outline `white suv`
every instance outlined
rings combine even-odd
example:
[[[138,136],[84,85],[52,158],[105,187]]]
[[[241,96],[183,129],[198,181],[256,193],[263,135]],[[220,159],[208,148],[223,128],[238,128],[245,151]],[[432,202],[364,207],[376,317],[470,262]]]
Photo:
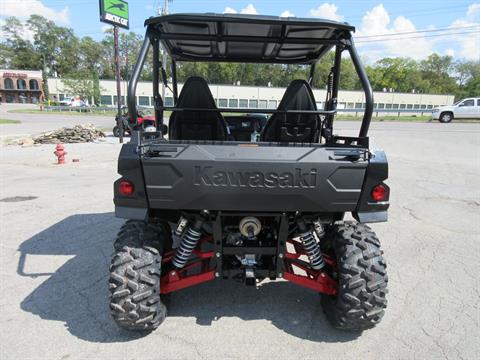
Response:
[[[468,119],[480,119],[480,98],[468,98],[460,101],[450,106],[445,106],[433,109],[432,114],[433,119],[445,123],[451,122],[453,118]]]

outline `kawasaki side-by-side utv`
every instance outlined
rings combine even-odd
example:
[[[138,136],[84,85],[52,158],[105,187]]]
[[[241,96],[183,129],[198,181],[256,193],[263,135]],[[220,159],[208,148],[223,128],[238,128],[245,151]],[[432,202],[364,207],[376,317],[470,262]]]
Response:
[[[382,319],[386,305],[387,283],[386,266],[377,236],[365,223],[386,221],[389,204],[389,188],[384,182],[387,178],[388,166],[385,154],[372,146],[367,135],[373,109],[373,95],[371,87],[352,40],[353,27],[345,23],[324,20],[242,15],[196,14],[176,14],[146,19],[147,32],[128,89],[129,114],[137,114],[135,99],[137,83],[150,48],[153,54],[153,91],[157,132],[134,131],[130,142],[123,145],[118,160],[119,179],[114,184],[115,213],[117,217],[129,219],[121,229],[115,243],[109,285],[113,318],[122,327],[135,330],[153,330],[167,317],[162,296],[208,281],[234,278],[254,287],[264,280],[285,280],[320,293],[325,314],[334,326],[341,329],[359,331],[373,327]],[[179,95],[176,74],[177,62],[204,61],[249,63],[295,64],[310,68],[308,80],[292,80],[276,109],[244,109],[218,108],[206,81],[199,76],[186,79]],[[339,136],[333,130],[343,51],[349,53],[364,91],[365,111],[358,136]],[[327,82],[325,107],[319,110],[311,88],[317,61],[330,50],[336,51]],[[160,81],[169,87],[166,71],[160,57],[160,45],[170,55],[173,107],[165,106],[159,92]],[[272,114],[260,129],[252,123],[255,117],[246,115],[239,121],[238,112]],[[162,122],[166,110],[171,111],[168,126]],[[344,221],[345,213],[350,213],[356,221]],[[234,112],[236,116],[222,116]],[[255,135],[248,134],[249,127]]]

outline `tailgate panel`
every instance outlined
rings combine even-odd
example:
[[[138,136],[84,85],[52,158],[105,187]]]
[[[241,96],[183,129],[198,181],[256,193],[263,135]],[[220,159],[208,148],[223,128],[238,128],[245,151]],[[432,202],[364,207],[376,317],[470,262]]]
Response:
[[[142,162],[148,199],[151,208],[164,209],[199,209],[234,211],[290,211],[341,212],[354,210],[358,201],[368,161],[360,160],[355,161],[347,160],[339,152],[350,149],[328,149],[321,147],[245,146],[233,145],[166,145],[155,145],[155,151],[151,151],[142,157]]]

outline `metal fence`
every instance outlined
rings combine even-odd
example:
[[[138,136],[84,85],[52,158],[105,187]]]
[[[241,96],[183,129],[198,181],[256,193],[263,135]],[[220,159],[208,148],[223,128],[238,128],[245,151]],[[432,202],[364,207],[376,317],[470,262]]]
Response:
[[[432,115],[432,109],[374,109],[372,117],[378,117],[380,113],[382,115],[395,116],[399,117],[403,115],[428,116]],[[358,108],[354,109],[337,109],[337,114],[350,113],[354,113],[356,117],[363,115],[364,109]]]
[[[43,109],[45,111],[56,112],[82,112],[99,113],[116,112],[116,107],[109,106],[89,107],[81,107],[59,106],[44,106]],[[379,115],[394,116],[399,117],[403,115],[424,116],[430,116],[432,113],[432,109],[374,109],[373,113],[373,117],[378,117]],[[354,114],[355,117],[363,116],[364,109],[360,108],[356,108],[352,109],[337,109],[337,114]],[[244,108],[237,108],[240,114]],[[138,108],[148,108],[152,109],[152,107],[140,107]]]
[[[58,112],[83,112],[100,113],[104,113],[114,111],[116,111],[116,107],[109,107],[105,106],[97,107],[84,107],[62,106],[43,106],[43,111]]]

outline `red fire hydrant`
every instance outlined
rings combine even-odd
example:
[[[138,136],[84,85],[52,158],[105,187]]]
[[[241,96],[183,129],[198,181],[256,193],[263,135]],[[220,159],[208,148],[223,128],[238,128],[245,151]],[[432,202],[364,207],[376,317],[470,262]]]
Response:
[[[65,164],[65,155],[67,155],[67,152],[64,151],[64,147],[63,144],[60,143],[56,145],[56,150],[54,153],[56,157],[57,155],[58,160],[58,164]]]

